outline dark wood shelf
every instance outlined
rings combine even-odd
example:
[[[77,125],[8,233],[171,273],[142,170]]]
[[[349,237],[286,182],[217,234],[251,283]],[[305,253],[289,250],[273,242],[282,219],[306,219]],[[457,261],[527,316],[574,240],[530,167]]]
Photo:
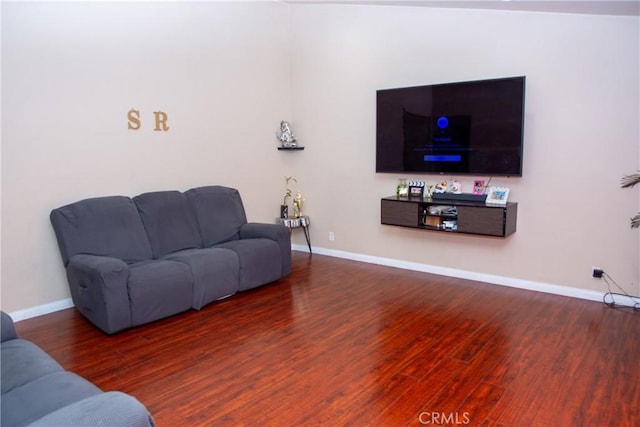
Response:
[[[480,202],[445,200],[438,200],[389,196],[381,199],[381,224],[399,226],[441,232],[502,237],[515,233],[517,218],[517,203],[509,202],[505,205],[497,205]],[[434,210],[429,208],[443,206],[450,208],[445,211]]]

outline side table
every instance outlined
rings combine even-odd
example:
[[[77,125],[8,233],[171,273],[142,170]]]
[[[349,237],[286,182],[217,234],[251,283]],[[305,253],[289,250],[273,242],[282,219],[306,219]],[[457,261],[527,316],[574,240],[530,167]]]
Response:
[[[308,246],[310,255],[312,252],[310,241],[310,237],[308,228],[310,224],[310,220],[309,216],[301,216],[297,218],[276,218],[276,223],[282,224],[291,230],[297,228],[303,228],[303,229]]]

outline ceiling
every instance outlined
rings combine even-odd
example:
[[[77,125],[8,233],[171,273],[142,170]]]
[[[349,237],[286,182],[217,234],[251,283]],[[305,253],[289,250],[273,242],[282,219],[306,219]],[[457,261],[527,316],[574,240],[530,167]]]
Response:
[[[446,8],[483,9],[561,13],[640,16],[640,0],[609,0],[603,1],[589,0],[585,1],[581,0],[552,1],[546,0],[432,0],[311,0],[280,0],[284,3],[293,4],[329,4],[362,5],[404,6]]]

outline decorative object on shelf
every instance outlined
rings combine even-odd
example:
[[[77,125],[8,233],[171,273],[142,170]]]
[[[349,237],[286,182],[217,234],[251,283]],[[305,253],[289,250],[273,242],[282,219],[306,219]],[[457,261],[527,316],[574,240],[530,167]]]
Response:
[[[396,191],[396,195],[399,197],[406,197],[408,196],[409,188],[407,182],[407,180],[403,178],[399,178],[397,184]]]
[[[447,188],[447,193],[458,194],[462,194],[462,184],[458,181],[453,179]]]
[[[489,187],[487,190],[487,194],[486,203],[491,204],[506,205],[508,199],[509,193],[509,188],[503,187]]]
[[[630,188],[634,186],[640,182],[640,171],[633,174],[624,176],[621,180],[621,188]],[[640,228],[640,212],[633,217],[631,218],[630,223],[631,228]]]
[[[435,185],[433,192],[434,193],[444,193],[447,191],[448,187],[448,183],[447,181],[443,181]]]
[[[474,183],[472,194],[477,195],[483,195],[485,192],[485,181],[483,180],[475,180]]]
[[[432,198],[433,191],[434,187],[435,186],[431,184],[425,186],[426,193],[425,194],[425,198],[430,199]]]
[[[297,192],[296,195],[293,200],[293,218],[299,218],[303,216],[302,213],[303,204],[304,200],[300,192]]]
[[[291,180],[292,180],[297,183],[297,179],[291,176],[288,176],[290,177],[285,176],[285,182],[286,186],[285,193],[283,199],[283,203],[281,204],[280,211],[280,218],[288,218],[288,199],[293,196],[292,195],[292,191],[289,187],[289,184]]]
[[[291,148],[298,147],[297,141],[291,129],[289,122],[285,121],[280,121],[280,128],[278,132],[277,131],[277,136],[283,148]]]
[[[414,197],[423,198],[425,186],[425,182],[423,181],[409,181],[409,185],[408,183],[409,189],[409,197]]]

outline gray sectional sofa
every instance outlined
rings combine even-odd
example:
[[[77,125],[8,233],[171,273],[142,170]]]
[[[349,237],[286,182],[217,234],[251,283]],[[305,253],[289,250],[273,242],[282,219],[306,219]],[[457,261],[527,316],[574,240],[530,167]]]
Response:
[[[83,200],[53,210],[50,216],[66,272],[74,305],[83,315],[100,329],[109,334],[176,314],[191,309],[200,309],[207,304],[241,291],[255,288],[287,276],[291,270],[291,234],[286,227],[278,224],[248,223],[240,194],[236,189],[220,186],[206,186],[184,191],[161,191],[142,194],[135,197],[111,196]]]
[[[1,388],[0,409],[1,427],[40,426],[60,427],[83,426],[120,426],[137,427],[154,426],[154,420],[146,408],[134,397],[118,391],[104,392],[90,382],[71,372],[66,371],[44,351],[34,344],[18,337],[11,317],[4,312],[0,312],[1,334],[0,352],[1,370],[0,382]]]

